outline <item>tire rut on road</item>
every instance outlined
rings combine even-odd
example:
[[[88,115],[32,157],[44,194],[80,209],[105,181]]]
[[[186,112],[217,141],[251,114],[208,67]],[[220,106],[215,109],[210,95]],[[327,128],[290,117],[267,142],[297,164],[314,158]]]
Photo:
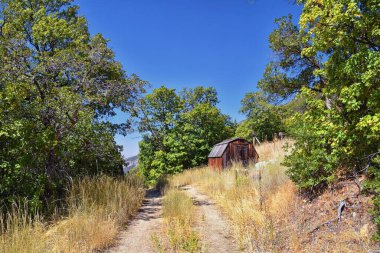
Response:
[[[152,242],[152,235],[156,233],[159,234],[162,232],[162,197],[158,191],[151,190],[147,192],[144,202],[137,215],[128,225],[127,229],[120,234],[118,242],[116,246],[106,251],[106,253],[151,253],[158,252]],[[193,202],[197,209],[198,220],[195,229],[200,234],[204,251],[210,253],[228,253],[241,252],[231,235],[229,223],[223,217],[213,203],[207,196],[202,194],[193,186],[181,187],[193,200]]]
[[[159,191],[153,190],[148,190],[143,204],[138,213],[136,217],[128,224],[127,229],[120,234],[118,242],[116,246],[106,251],[108,253],[152,253],[156,251],[152,242],[151,237],[155,232],[159,232],[161,228],[162,222],[162,198]]]
[[[230,227],[227,221],[223,217],[215,206],[215,205],[206,195],[199,193],[195,187],[191,186],[186,186],[182,188],[193,200],[195,204],[199,210],[201,217],[198,225],[196,229],[201,235],[203,243],[206,247],[207,252],[214,253],[226,253],[241,252],[238,247],[233,238],[231,234]]]

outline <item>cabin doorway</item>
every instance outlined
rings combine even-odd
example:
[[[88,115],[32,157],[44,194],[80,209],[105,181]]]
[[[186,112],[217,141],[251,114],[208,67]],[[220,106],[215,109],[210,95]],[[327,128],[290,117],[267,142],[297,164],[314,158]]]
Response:
[[[248,152],[249,154],[249,149],[247,145],[236,145],[234,149],[234,156],[236,161],[239,162],[243,162],[241,163],[245,166],[247,166],[249,161],[249,157]]]

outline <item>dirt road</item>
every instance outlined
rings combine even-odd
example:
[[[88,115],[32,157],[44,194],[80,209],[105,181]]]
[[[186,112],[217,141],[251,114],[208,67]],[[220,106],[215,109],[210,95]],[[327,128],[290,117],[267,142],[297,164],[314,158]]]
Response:
[[[187,186],[183,188],[189,196],[193,199],[194,203],[198,208],[198,211],[201,218],[197,225],[196,229],[201,235],[201,237],[205,246],[206,252],[215,253],[227,253],[239,252],[238,247],[234,241],[232,236],[228,222],[221,216],[220,212],[216,208],[213,202],[205,195],[199,193],[197,189],[192,186]]]
[[[107,253],[146,253],[157,252],[152,242],[152,235],[161,232],[162,220],[162,199],[157,191],[148,191],[146,198],[143,205],[140,209],[138,214],[132,222],[128,225],[127,230],[121,233],[117,246],[107,251]],[[203,248],[203,252],[216,253],[227,253],[240,252],[231,235],[228,222],[224,219],[216,208],[214,204],[207,196],[200,193],[193,186],[187,186],[182,188],[193,200],[194,204],[197,208],[197,214],[200,218],[195,229],[201,236]]]
[[[160,232],[162,221],[162,210],[161,206],[162,198],[158,191],[149,190],[151,191],[148,191],[142,207],[140,208],[139,212],[133,221],[128,225],[127,230],[121,233],[118,242],[117,246],[107,251],[109,253],[151,253],[156,252],[151,239],[151,235],[156,232]]]

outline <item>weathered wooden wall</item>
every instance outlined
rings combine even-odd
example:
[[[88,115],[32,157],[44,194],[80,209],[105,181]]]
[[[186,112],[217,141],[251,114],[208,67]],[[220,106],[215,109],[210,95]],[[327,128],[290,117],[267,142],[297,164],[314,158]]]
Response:
[[[216,170],[222,170],[224,168],[223,163],[223,157],[219,157],[221,158],[208,158],[208,162],[209,166],[210,167]]]

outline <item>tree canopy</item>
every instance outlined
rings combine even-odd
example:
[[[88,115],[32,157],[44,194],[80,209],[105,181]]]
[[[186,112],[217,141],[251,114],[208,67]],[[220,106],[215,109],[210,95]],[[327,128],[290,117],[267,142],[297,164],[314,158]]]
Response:
[[[254,135],[262,141],[265,140],[272,140],[274,136],[281,132],[285,132],[284,118],[286,117],[285,108],[273,105],[269,103],[267,98],[260,92],[250,92],[245,95],[241,102],[242,106],[240,112],[246,115],[247,119],[240,123],[237,128],[236,132],[236,136],[241,137],[248,139],[252,139]]]
[[[100,34],[90,35],[85,18],[78,15],[78,6],[72,4],[72,0],[0,0],[0,155],[1,159],[0,196],[9,202],[18,195],[32,199],[38,206],[42,199],[49,199],[55,190],[61,191],[64,184],[69,177],[101,173],[120,174],[123,161],[120,153],[121,147],[117,146],[113,139],[115,132],[124,133],[130,126],[130,121],[117,125],[110,122],[109,117],[115,115],[115,108],[129,113],[146,83],[134,75],[127,75],[120,63],[114,59],[114,54],[107,45],[107,40]]]
[[[139,117],[139,121],[138,128],[143,135],[143,139],[140,143],[139,166],[150,184],[156,182],[163,175],[178,173],[186,169],[201,165],[206,163],[208,154],[214,144],[232,136],[234,132],[234,126],[229,117],[221,113],[216,106],[218,101],[216,90],[213,88],[197,87],[193,89],[185,89],[178,93],[174,89],[170,89],[163,86],[159,88],[154,89],[152,93],[145,96],[140,102],[139,110],[134,114]]]
[[[270,46],[274,54],[273,60],[268,63],[264,72],[263,78],[258,82],[258,86],[272,102],[282,101],[293,98],[295,94],[299,94],[302,88],[310,89],[316,92],[320,93],[325,85],[325,81],[322,75],[316,75],[314,71],[322,67],[322,54],[317,54],[305,56],[301,52],[310,46],[310,41],[305,40],[305,32],[299,30],[298,26],[293,23],[291,15],[274,20],[278,27],[271,33],[269,38]]]
[[[294,98],[302,102],[301,110],[296,110],[287,121],[287,130],[295,141],[291,154],[285,159],[285,164],[289,166],[288,174],[301,190],[313,197],[341,178],[351,179],[363,174],[367,176],[366,190],[375,194],[376,211],[379,216],[380,198],[379,176],[380,132],[380,58],[380,14],[379,10],[380,4],[378,0],[304,0],[299,1],[303,8],[298,27],[291,21],[291,17],[284,17],[276,21],[278,26],[272,33],[269,40],[275,57],[267,66],[263,78],[258,84],[265,96],[272,102],[288,101]],[[254,107],[250,106],[247,111]]]

